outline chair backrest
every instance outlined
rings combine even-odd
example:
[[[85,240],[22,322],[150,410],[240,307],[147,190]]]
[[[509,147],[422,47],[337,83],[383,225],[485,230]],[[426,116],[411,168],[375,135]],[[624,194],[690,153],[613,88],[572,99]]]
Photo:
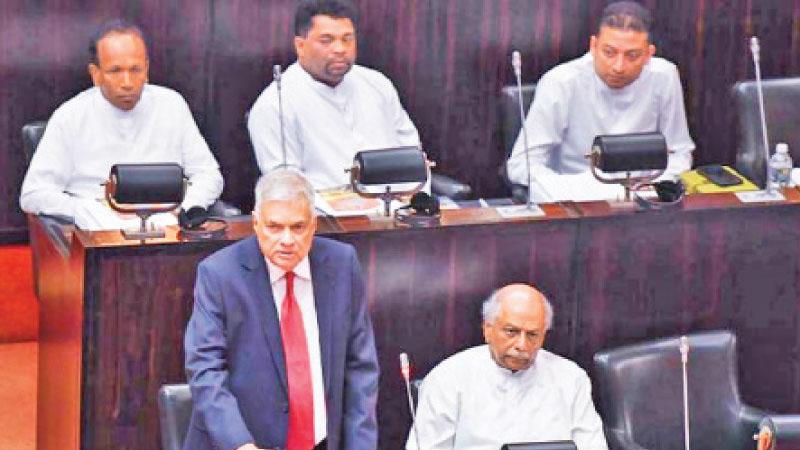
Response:
[[[45,121],[36,121],[25,124],[22,128],[23,151],[27,163],[29,164],[46,128],[47,122]]]
[[[501,176],[507,181],[505,166],[506,160],[510,157],[513,146],[519,134],[521,128],[521,124],[518,101],[518,94],[520,91],[516,85],[510,85],[502,88],[500,92],[500,115],[502,134],[502,147],[504,152],[504,156],[500,170]],[[536,84],[522,84],[523,108],[526,116],[535,94]]]
[[[158,396],[158,403],[161,434],[162,450],[181,450],[185,439],[191,417],[193,404],[190,389],[187,384],[177,384],[175,385],[164,385],[159,389]]]
[[[733,95],[736,105],[738,129],[738,139],[736,164],[737,170],[760,186],[764,186],[766,175],[762,133],[756,85],[755,80],[736,83],[733,87]],[[775,145],[780,142],[786,142],[789,146],[793,161],[800,160],[800,129],[797,125],[797,119],[800,115],[800,78],[791,78],[763,80],[764,104],[770,150],[770,154],[774,152]]]
[[[647,449],[676,450],[684,448],[683,417],[682,369],[679,337],[672,337],[596,353],[594,358],[600,410],[605,422],[607,435],[617,435]],[[742,419],[743,406],[739,398],[736,370],[736,338],[730,331],[718,331],[689,335],[688,388],[690,411],[691,448],[697,450],[725,449],[730,450],[752,448],[752,437],[747,436]]]

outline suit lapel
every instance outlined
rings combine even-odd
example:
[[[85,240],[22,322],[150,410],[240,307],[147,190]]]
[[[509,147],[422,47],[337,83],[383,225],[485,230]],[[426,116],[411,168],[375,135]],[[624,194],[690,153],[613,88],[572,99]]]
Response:
[[[323,375],[326,392],[330,392],[331,380],[331,359],[334,341],[333,334],[333,320],[336,288],[332,270],[325,254],[315,250],[315,245],[309,255],[313,286],[314,298],[318,324]]]
[[[261,322],[271,357],[284,391],[288,393],[288,386],[284,355],[280,330],[280,325],[270,284],[269,275],[264,258],[260,251],[256,238],[250,237],[250,243],[246,247],[246,254],[242,263],[245,275],[245,281],[250,291],[250,295],[256,305],[256,309],[259,313],[260,318],[253,318]]]

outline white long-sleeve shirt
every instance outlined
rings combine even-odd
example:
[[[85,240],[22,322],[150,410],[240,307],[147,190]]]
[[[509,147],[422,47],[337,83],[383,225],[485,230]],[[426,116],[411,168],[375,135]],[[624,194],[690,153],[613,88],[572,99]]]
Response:
[[[349,183],[349,175],[344,170],[352,166],[353,158],[357,151],[402,146],[420,146],[417,130],[401,104],[396,90],[389,79],[376,71],[355,64],[336,87],[331,87],[312,78],[298,63],[294,63],[283,73],[281,91],[287,164],[300,167],[316,190],[343,186]],[[273,81],[255,101],[248,118],[248,129],[260,171],[265,173],[282,164],[283,160],[277,86]]]
[[[108,102],[97,87],[85,90],[63,104],[52,114],[23,181],[20,203],[24,212],[60,215],[74,218],[79,222],[89,216],[103,215],[101,209],[108,209],[96,200],[104,197],[103,183],[107,180],[112,165],[122,163],[173,162],[181,165],[190,182],[182,207],[187,208],[194,206],[207,207],[219,197],[223,187],[223,180],[217,163],[196,125],[186,102],[178,93],[168,88],[145,84],[140,100],[132,110],[126,111],[117,108]],[[102,228],[101,223],[89,228]]]
[[[636,80],[628,86],[618,89],[609,88],[596,74],[591,52],[581,57],[557,66],[543,75],[537,84],[535,96],[525,121],[529,139],[528,143],[532,177],[553,190],[573,179],[589,180],[589,162],[585,155],[590,151],[593,140],[598,135],[621,134],[643,132],[661,132],[665,137],[668,149],[673,152],[669,156],[665,177],[674,177],[691,168],[694,143],[689,135],[679,74],[674,64],[662,58],[652,57]],[[526,158],[522,133],[520,132],[507,165],[509,178],[516,183],[527,185]]]
[[[417,410],[416,425],[422,450],[497,450],[505,443],[574,440],[579,450],[606,450],[607,446],[603,432],[601,420],[594,407],[591,396],[591,385],[587,374],[573,362],[544,350],[539,351],[532,366],[528,370],[512,372],[497,365],[491,356],[489,347],[485,345],[465,350],[446,359],[431,371],[422,383]],[[413,428],[407,442],[406,450],[418,450]]]

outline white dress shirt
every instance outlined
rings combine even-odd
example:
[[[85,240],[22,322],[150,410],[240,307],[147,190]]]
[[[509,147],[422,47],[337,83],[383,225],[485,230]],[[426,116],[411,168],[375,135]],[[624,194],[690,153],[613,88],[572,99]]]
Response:
[[[535,96],[525,121],[529,139],[530,159],[533,180],[544,184],[550,190],[566,183],[591,181],[588,159],[584,156],[590,151],[594,138],[599,135],[645,132],[661,132],[665,137],[668,148],[672,151],[664,177],[673,178],[691,168],[694,145],[688,131],[680,79],[676,66],[665,59],[652,57],[636,80],[628,86],[618,89],[609,88],[596,74],[591,52],[581,57],[557,66],[543,75],[537,84]],[[527,185],[526,158],[522,133],[520,132],[507,165],[509,179],[516,183]]]
[[[282,97],[287,164],[298,166],[317,190],[343,186],[349,183],[349,175],[344,170],[352,166],[353,158],[357,151],[402,146],[420,146],[418,132],[399,101],[397,92],[388,78],[374,70],[354,65],[337,86],[331,87],[312,78],[297,62],[288,67],[282,77]],[[255,102],[249,114],[248,128],[258,164],[264,174],[283,163],[277,86],[274,81],[262,93]]]
[[[60,215],[78,219],[85,213],[92,214],[96,209],[111,210],[96,201],[104,197],[102,184],[107,180],[111,166],[118,163],[173,162],[181,165],[190,182],[182,206],[187,209],[193,206],[209,207],[219,196],[224,185],[218,165],[196,125],[186,102],[178,93],[170,89],[153,85],[145,85],[140,100],[132,110],[126,111],[117,108],[108,102],[97,87],[85,90],[60,106],[52,115],[31,162],[23,183],[20,203],[23,210],[29,213]]]
[[[523,371],[512,372],[497,365],[491,356],[489,347],[484,345],[465,350],[450,357],[434,368],[424,380],[420,392],[416,423],[420,445],[425,450],[497,450],[505,443],[574,440],[579,450],[607,450],[601,420],[592,403],[590,382],[586,373],[573,362],[544,350],[539,351],[531,368]],[[406,450],[418,450],[413,428],[407,442]]]
[[[319,331],[315,305],[309,259],[307,255],[294,269],[294,294],[302,316],[310,363],[313,395],[314,425],[315,444],[321,442],[327,435],[325,394],[321,358]],[[285,271],[272,263],[269,259],[265,258],[270,278],[273,297],[280,322],[282,314],[282,306],[286,292],[286,284]]]

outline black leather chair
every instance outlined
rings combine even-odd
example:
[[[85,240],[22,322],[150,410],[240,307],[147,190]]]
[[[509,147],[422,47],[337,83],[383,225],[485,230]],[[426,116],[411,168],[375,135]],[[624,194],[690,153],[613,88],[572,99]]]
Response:
[[[193,407],[190,388],[187,384],[176,384],[174,385],[164,385],[159,389],[158,396],[158,404],[161,433],[162,450],[181,450],[185,439],[191,417]]]
[[[527,186],[513,183],[509,180],[507,172],[506,162],[511,155],[514,144],[521,130],[521,124],[518,101],[519,88],[515,85],[510,85],[502,88],[500,92],[500,110],[499,112],[502,130],[502,146],[504,154],[499,171],[500,176],[511,191],[512,197],[515,201],[524,202],[527,200]],[[523,106],[526,116],[535,95],[536,84],[524,84],[522,87]]]
[[[763,188],[766,176],[763,145],[763,135],[761,126],[756,85],[755,81],[743,81],[735,84],[732,90],[737,112],[738,137],[736,168],[742,174]],[[800,160],[800,128],[796,125],[800,117],[800,78],[784,78],[763,81],[764,103],[771,155],[774,151],[775,145],[780,142],[786,142],[789,146],[790,152],[794,161]]]
[[[596,381],[601,415],[604,419],[606,436],[610,449],[625,450],[684,450],[682,375],[681,355],[679,349],[680,337],[671,337],[600,352],[594,356]],[[736,361],[736,339],[733,333],[726,331],[714,331],[689,335],[688,388],[689,396],[691,449],[696,450],[751,450],[755,448],[753,437],[761,420],[769,416],[766,412],[743,404],[739,396]]]
[[[47,122],[45,121],[35,121],[25,124],[22,128],[23,151],[26,161],[26,165],[29,164],[46,128]]]
[[[26,165],[29,165],[33,156],[46,129],[47,121],[35,121],[25,124],[22,128],[23,152],[26,159]],[[240,209],[218,198],[209,208],[209,215],[219,217],[232,217],[241,215],[242,213]],[[61,221],[69,221],[69,218],[60,218]]]

